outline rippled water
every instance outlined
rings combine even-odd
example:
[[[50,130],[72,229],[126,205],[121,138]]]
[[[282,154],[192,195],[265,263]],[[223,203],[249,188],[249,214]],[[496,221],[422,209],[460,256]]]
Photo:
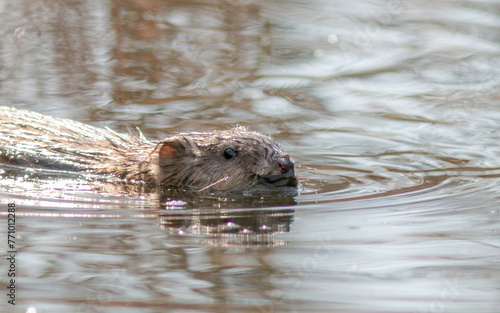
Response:
[[[167,1],[153,0],[101,1],[6,1],[0,3],[0,98],[4,104],[123,131],[138,127],[150,138],[161,138],[172,132],[219,130],[239,123],[273,136],[294,156],[303,190],[298,197],[180,197],[91,182],[84,176],[1,165],[0,196],[4,212],[13,201],[17,208],[17,305],[13,308],[2,294],[1,312],[467,312],[500,312],[500,147],[500,3],[493,0],[447,1],[373,1],[353,2],[326,0],[251,1]],[[1,287],[7,291],[7,242],[3,230],[0,267]],[[7,219],[3,213],[1,229],[6,229]]]

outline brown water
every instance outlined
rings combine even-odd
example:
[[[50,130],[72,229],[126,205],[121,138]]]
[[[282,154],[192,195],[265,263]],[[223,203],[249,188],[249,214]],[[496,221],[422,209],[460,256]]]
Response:
[[[0,184],[1,211],[7,211],[7,203],[16,202],[17,306],[7,305],[7,244],[4,230],[0,240],[1,312],[488,312],[500,312],[500,3],[496,0],[433,1],[337,1],[333,0],[233,1],[88,0],[84,1],[4,0],[0,5],[0,103],[122,131],[138,126],[147,137],[160,138],[172,132],[224,129],[238,123],[274,136],[295,159],[303,189],[297,198],[207,197],[182,199],[172,195],[145,194],[137,190],[90,183],[86,177],[63,173],[2,166]],[[7,217],[3,214],[0,229],[7,229]]]

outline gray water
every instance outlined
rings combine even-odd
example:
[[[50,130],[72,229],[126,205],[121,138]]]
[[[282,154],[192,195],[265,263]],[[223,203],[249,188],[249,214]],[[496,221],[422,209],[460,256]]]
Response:
[[[138,127],[147,137],[159,139],[171,133],[223,129],[240,124],[273,136],[294,157],[303,191],[295,198],[205,197],[182,199],[172,195],[145,193],[136,188],[94,183],[87,176],[0,165],[0,211],[7,212],[7,202],[16,204],[16,307],[7,303],[7,214],[2,214],[0,249],[1,312],[53,313],[58,312],[496,312],[500,312],[500,3],[495,0],[442,1],[356,1],[315,0],[257,1],[171,1],[149,0],[82,1],[6,0],[0,3],[0,103],[126,132]]]

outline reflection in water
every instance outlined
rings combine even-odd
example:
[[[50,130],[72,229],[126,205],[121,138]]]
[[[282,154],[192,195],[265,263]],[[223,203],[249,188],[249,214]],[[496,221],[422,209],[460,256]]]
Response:
[[[35,99],[45,99],[57,95],[63,98],[70,96],[81,97],[88,91],[88,86],[96,86],[100,77],[99,68],[101,64],[96,46],[97,41],[91,33],[99,28],[95,14],[90,14],[91,7],[89,2],[47,1],[8,1],[3,6],[3,10],[10,13],[4,15],[4,21],[3,42],[1,52],[4,67],[1,91],[5,97],[12,99],[16,97],[28,103],[33,103]],[[19,85],[19,81],[26,82]]]
[[[279,192],[270,192],[248,195],[237,193],[201,193],[176,190],[157,190],[129,184],[123,184],[117,179],[104,180],[98,176],[93,181],[89,175],[62,171],[39,170],[29,173],[21,166],[5,166],[0,181],[0,186],[6,193],[0,193],[1,197],[23,196],[15,202],[19,206],[38,205],[39,209],[32,212],[21,211],[18,216],[36,216],[44,218],[121,218],[126,216],[132,218],[159,218],[161,227],[172,234],[204,236],[208,238],[199,241],[199,244],[205,244],[228,247],[235,246],[273,246],[286,244],[284,240],[276,239],[275,235],[289,232],[293,217],[294,209],[277,209],[269,210],[257,208],[292,206],[296,205],[295,197]],[[136,210],[125,215],[121,212],[92,213],[97,201],[99,209],[118,209],[126,204]],[[63,213],[59,210],[67,208],[79,208],[78,212]]]
[[[219,95],[229,93],[253,76],[260,62],[266,59],[266,28],[260,14],[260,5],[250,3],[227,2],[222,5],[207,2],[199,4],[173,1],[114,0],[104,5],[98,1],[58,2],[39,0],[28,5],[21,2],[8,3],[5,7],[14,14],[5,17],[5,21],[9,26],[5,43],[2,47],[4,62],[10,81],[30,80],[38,92],[37,97],[74,96],[77,105],[86,105],[85,101],[101,101],[112,100],[118,103],[163,103],[207,97],[221,99]],[[2,91],[9,98],[31,90],[23,90],[25,85],[13,84],[4,80]],[[89,85],[93,90],[89,94]]]
[[[289,232],[293,217],[294,210],[287,209],[275,210],[258,210],[256,211],[248,209],[244,211],[224,210],[197,210],[187,213],[171,214],[161,215],[161,226],[173,233],[183,234],[186,232],[199,236],[211,236],[202,242],[209,244],[225,247],[277,246],[278,245],[285,245],[287,242],[281,239],[276,239],[275,235]]]
[[[74,312],[90,312],[100,307],[115,309],[126,307],[130,309],[161,308],[171,302],[168,306],[193,310],[205,308],[245,308],[257,306],[259,299],[269,298],[266,294],[275,288],[268,275],[276,270],[266,262],[263,251],[246,257],[243,248],[252,245],[257,252],[259,244],[282,244],[282,241],[263,242],[264,235],[257,236],[255,241],[231,241],[216,235],[199,235],[175,232],[171,234],[155,225],[155,231],[151,227],[155,220],[147,216],[131,215],[122,211],[122,217],[102,216],[98,214],[83,214],[63,217],[56,214],[20,215],[21,223],[35,226],[31,231],[38,236],[23,239],[23,252],[20,256],[20,263],[30,262],[32,266],[24,268],[23,289],[25,294],[32,295],[21,303],[33,303],[39,311],[51,309],[59,313],[58,306],[71,307]],[[263,214],[254,214],[258,218],[252,221],[252,214],[247,215],[237,221],[243,225],[247,222],[256,225],[263,222],[270,226],[275,217],[265,219]],[[200,216],[201,225],[216,225],[216,219],[214,214],[208,223],[203,222],[207,217]],[[51,286],[51,296],[45,296],[46,284]],[[23,206],[23,210],[36,211],[36,207]],[[290,212],[283,212],[281,219],[285,221]],[[238,261],[243,261],[247,265],[237,266]],[[275,209],[271,215],[281,215]],[[245,295],[247,300],[241,301],[240,297]],[[271,239],[272,235],[268,233],[266,238]],[[69,269],[76,266],[72,274]],[[238,289],[233,289],[233,285],[239,285]],[[220,245],[225,242],[230,245]],[[38,220],[37,226],[33,225]]]
[[[259,6],[249,3],[227,2],[222,5],[207,2],[198,4],[174,1],[163,2],[134,0],[124,1],[117,0],[112,2],[111,16],[117,40],[113,53],[113,58],[116,62],[114,69],[115,77],[113,89],[113,99],[120,103],[130,102],[139,103],[160,103],[192,99],[198,96],[215,96],[222,93],[228,93],[254,73],[259,63],[263,27],[259,13]],[[245,53],[252,50],[252,54]]]

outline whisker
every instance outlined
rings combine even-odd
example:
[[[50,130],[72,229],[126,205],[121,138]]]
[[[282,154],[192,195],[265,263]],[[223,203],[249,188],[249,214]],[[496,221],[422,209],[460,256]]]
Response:
[[[203,188],[198,191],[203,191],[215,185],[225,181],[230,177],[228,176],[227,176],[223,178]]]

